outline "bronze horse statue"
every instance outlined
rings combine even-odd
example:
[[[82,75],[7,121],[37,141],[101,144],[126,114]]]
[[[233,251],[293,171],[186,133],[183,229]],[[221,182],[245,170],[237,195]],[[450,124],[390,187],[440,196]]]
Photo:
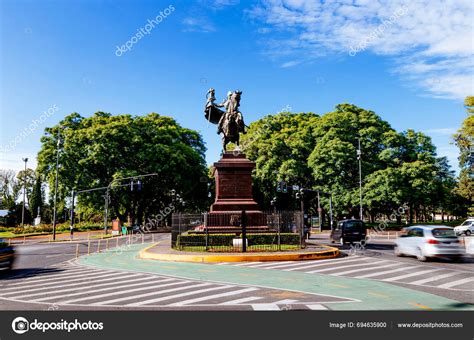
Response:
[[[238,147],[240,139],[240,133],[245,132],[245,126],[241,112],[238,110],[240,105],[241,91],[228,92],[227,98],[220,104],[215,104],[215,91],[211,88],[208,92],[207,97],[207,101],[205,109],[205,116],[208,121],[218,125],[217,134],[222,133],[222,141],[223,151],[226,151],[227,144],[231,142],[236,144]],[[219,107],[225,108],[225,112],[219,109]]]

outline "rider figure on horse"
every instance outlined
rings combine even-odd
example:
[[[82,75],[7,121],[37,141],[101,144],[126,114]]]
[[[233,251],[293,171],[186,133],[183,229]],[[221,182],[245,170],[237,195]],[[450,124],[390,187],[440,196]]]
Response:
[[[230,142],[235,143],[238,147],[240,138],[240,133],[244,133],[246,126],[244,122],[242,113],[239,110],[240,104],[240,100],[242,92],[238,90],[234,91],[229,91],[225,100],[220,104],[215,104],[215,90],[211,87],[207,94],[207,100],[204,111],[206,119],[211,123],[218,125],[217,131],[218,135],[222,133],[223,150],[226,151],[226,145]],[[224,111],[218,108],[224,108]]]

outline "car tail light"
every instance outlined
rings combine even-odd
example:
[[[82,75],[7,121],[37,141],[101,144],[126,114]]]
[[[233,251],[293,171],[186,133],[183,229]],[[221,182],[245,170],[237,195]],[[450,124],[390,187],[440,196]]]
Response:
[[[440,242],[439,241],[432,239],[427,240],[427,243],[430,244],[439,244]]]

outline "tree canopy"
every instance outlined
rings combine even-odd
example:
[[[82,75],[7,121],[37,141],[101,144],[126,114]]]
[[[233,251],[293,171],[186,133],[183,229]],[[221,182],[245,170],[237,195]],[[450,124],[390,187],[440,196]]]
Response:
[[[371,218],[381,214],[389,214],[403,205],[408,207],[410,220],[423,218],[437,209],[448,209],[448,196],[454,185],[454,176],[445,158],[438,158],[430,138],[422,133],[411,130],[397,132],[374,112],[349,104],[338,104],[334,111],[320,116],[310,113],[293,113],[285,112],[267,116],[251,124],[247,132],[242,138],[242,148],[249,158],[256,162],[255,178],[256,186],[261,192],[260,197],[267,199],[274,195],[277,181],[284,180],[292,184],[332,193],[334,209],[338,217],[358,216],[359,204],[359,173],[357,152],[359,140],[361,145],[361,157],[363,200],[364,208]],[[328,210],[328,199],[322,202]]]
[[[42,147],[38,154],[38,170],[49,184],[49,188],[54,188],[57,143],[60,147],[59,170],[59,209],[64,207],[72,189],[76,190],[107,187],[113,180],[117,180],[111,190],[111,199],[112,217],[118,217],[124,220],[131,212],[132,200],[140,202],[136,211],[139,221],[159,213],[160,209],[170,205],[178,194],[184,201],[185,206],[179,208],[198,209],[203,208],[206,204],[207,185],[203,178],[207,178],[207,170],[204,158],[205,148],[202,138],[197,132],[180,126],[174,119],[154,113],[145,116],[117,115],[102,112],[98,112],[86,119],[75,112],[67,116],[57,125],[46,129],[46,135],[41,138]],[[101,211],[104,206],[104,190],[79,195],[78,200],[79,208],[90,214]],[[130,185],[126,187],[120,185],[130,184],[130,180],[122,181],[117,179],[150,173],[158,174],[156,176],[144,178],[141,192],[132,192]],[[58,142],[58,129],[60,137]]]

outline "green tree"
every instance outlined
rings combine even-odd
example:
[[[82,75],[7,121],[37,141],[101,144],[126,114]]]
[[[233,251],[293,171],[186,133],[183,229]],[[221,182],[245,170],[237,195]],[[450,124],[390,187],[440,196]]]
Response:
[[[33,189],[31,195],[30,194],[29,204],[32,216],[37,216],[39,210],[41,214],[43,211],[44,199],[44,192],[41,179],[41,177],[37,172],[36,176]]]
[[[257,199],[265,208],[269,208],[269,203],[275,194],[276,185],[278,181],[285,181],[291,184],[307,187],[312,187],[311,171],[307,164],[307,160],[314,146],[313,128],[317,125],[319,116],[313,113],[298,113],[282,112],[275,115],[268,115],[258,121],[251,123],[245,134],[241,136],[241,143],[242,149],[250,159],[256,162],[256,168],[254,174],[254,187]],[[287,195],[280,195],[279,201],[285,200],[280,204],[293,204]]]
[[[465,105],[468,113],[468,117],[463,122],[461,127],[454,136],[455,143],[459,149],[460,153],[459,159],[460,173],[457,187],[454,190],[456,194],[466,199],[469,208],[468,209],[467,213],[474,216],[474,113],[474,97],[470,96],[465,99]]]
[[[85,118],[76,113],[70,114],[56,126],[46,129],[47,135],[41,139],[42,146],[38,156],[38,170],[47,180],[50,188],[54,188],[54,182],[58,128],[61,136],[59,143],[60,150],[59,169],[58,211],[62,211],[73,188],[77,190],[109,186],[112,181],[120,178],[156,172],[157,176],[142,179],[143,184],[141,192],[132,192],[130,186],[124,187],[118,185],[131,183],[128,181],[116,181],[111,192],[111,218],[118,217],[124,220],[131,214],[138,216],[139,222],[158,213],[173,202],[172,189],[184,199],[185,206],[175,207],[179,209],[200,209],[205,201],[207,190],[206,178],[207,170],[204,159],[205,147],[201,136],[195,131],[181,127],[174,119],[154,113],[143,116],[120,115],[114,116],[108,113],[98,112],[91,117]],[[78,196],[79,209],[100,213],[104,206],[104,191],[98,191]]]

